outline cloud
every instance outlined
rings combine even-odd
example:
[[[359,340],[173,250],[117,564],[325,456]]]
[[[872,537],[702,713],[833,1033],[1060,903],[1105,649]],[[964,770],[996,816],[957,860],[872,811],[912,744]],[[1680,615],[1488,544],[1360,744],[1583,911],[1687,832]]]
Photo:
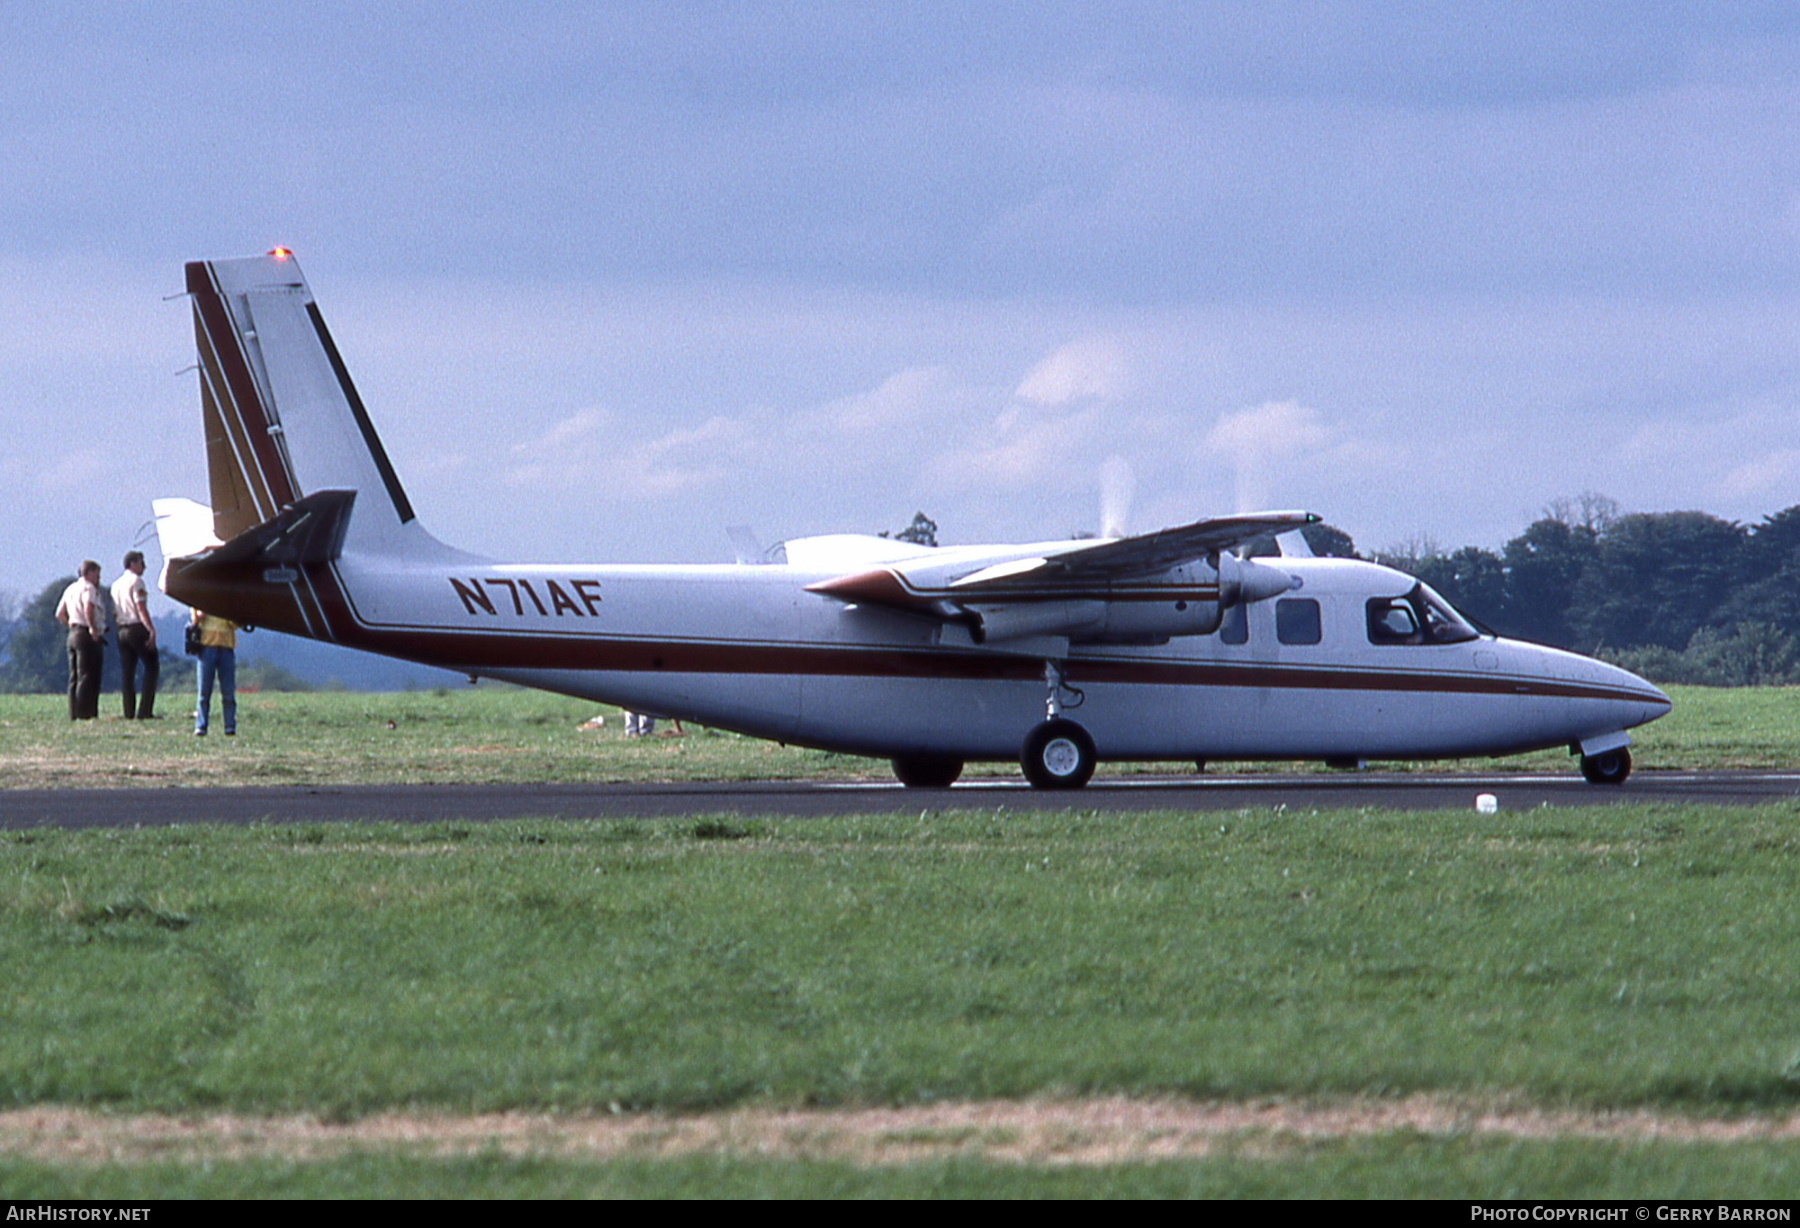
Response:
[[[566,486],[573,483],[578,468],[591,467],[597,458],[599,432],[608,419],[601,411],[591,409],[582,411],[558,421],[547,431],[534,438],[513,445],[510,452],[513,459],[504,469],[503,479],[508,485],[518,487]]]
[[[1152,434],[1146,415],[1107,400],[1125,387],[1123,346],[1108,336],[1061,345],[1031,367],[1015,392],[976,383],[945,366],[907,366],[891,372],[867,389],[806,407],[751,406],[647,438],[632,439],[640,422],[620,413],[591,407],[568,415],[510,448],[502,480],[512,488],[586,489],[602,500],[671,500],[708,489],[721,496],[757,489],[807,491],[805,513],[862,517],[867,504],[943,507],[963,495],[986,499],[999,490],[1090,488],[1106,435],[1117,432],[1128,446]],[[1090,520],[1084,497],[1081,521]]]
[[[828,437],[848,443],[871,443],[896,433],[910,434],[939,415],[959,398],[949,371],[938,366],[903,369],[887,377],[872,390],[845,397],[787,418],[793,432]]]
[[[1223,455],[1236,467],[1236,512],[1246,512],[1260,509],[1268,500],[1272,469],[1279,464],[1328,449],[1338,442],[1338,433],[1326,425],[1317,411],[1293,401],[1272,402],[1221,416],[1204,441],[1207,451]]]
[[[962,432],[962,439],[943,438],[927,472],[932,485],[949,492],[1018,488],[1041,483],[1068,484],[1093,469],[1104,429],[1131,435],[1130,412],[1115,404],[1127,387],[1128,364],[1122,344],[1110,336],[1096,335],[1063,345],[1036,363],[1015,388],[1010,400],[994,408],[976,430]]]
[[[682,495],[699,488],[719,485],[730,477],[732,456],[741,450],[747,433],[743,424],[727,416],[714,416],[695,428],[670,432],[637,447],[625,449],[615,454],[607,468],[617,490],[630,496],[655,498]]]
[[[723,482],[731,473],[730,460],[747,435],[742,423],[718,415],[695,427],[676,430],[636,443],[624,442],[613,415],[591,408],[566,417],[541,434],[511,447],[512,462],[504,473],[504,483],[515,488],[596,490],[613,499],[665,498]]]
[[[843,486],[866,492],[871,484],[907,489],[933,448],[966,419],[969,393],[943,368],[917,367],[893,372],[871,389],[801,409],[767,405],[712,415],[700,423],[633,439],[641,421],[605,409],[584,409],[556,421],[541,433],[512,446],[502,480],[514,488],[585,489],[608,501],[673,500],[704,490],[803,489],[817,495]]]
[[[108,471],[108,457],[101,448],[84,448],[69,452],[38,470],[32,478],[36,487],[45,493],[59,493],[93,488],[97,476]]]
[[[1235,455],[1253,455],[1268,459],[1277,459],[1321,448],[1331,441],[1333,433],[1325,426],[1317,411],[1292,401],[1266,403],[1253,408],[1223,415],[1208,436],[1207,445]]]
[[[958,450],[947,450],[932,461],[927,471],[933,484],[955,491],[1021,487],[1045,481],[1068,483],[1091,464],[1092,445],[1103,415],[1092,408],[1071,414],[1048,416],[1007,411],[994,420],[994,430],[986,437],[970,441]]]
[[[1731,499],[1744,499],[1758,496],[1791,497],[1800,473],[1800,450],[1790,448],[1773,451],[1729,470],[1723,477],[1720,484],[1721,493]]]
[[[1105,337],[1091,337],[1064,345],[1031,369],[1013,394],[1020,400],[1043,406],[1065,406],[1082,400],[1119,398],[1126,391],[1128,364],[1123,349],[1115,340]]]
[[[1754,397],[1748,405],[1713,405],[1700,413],[1652,418],[1625,435],[1617,452],[1631,473],[1640,478],[1638,491],[1609,490],[1634,510],[1652,511],[1699,507],[1732,518],[1752,517],[1794,502],[1795,485],[1800,484],[1800,416],[1779,404],[1789,393],[1779,397]]]

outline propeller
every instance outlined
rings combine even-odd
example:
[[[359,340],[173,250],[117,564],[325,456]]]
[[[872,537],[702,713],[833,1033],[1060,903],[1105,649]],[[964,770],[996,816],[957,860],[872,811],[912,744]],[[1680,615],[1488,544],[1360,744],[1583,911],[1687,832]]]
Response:
[[[1129,463],[1115,454],[1107,458],[1100,467],[1100,534],[1102,538],[1116,539],[1129,535],[1128,523],[1131,504],[1135,491],[1135,477]]]

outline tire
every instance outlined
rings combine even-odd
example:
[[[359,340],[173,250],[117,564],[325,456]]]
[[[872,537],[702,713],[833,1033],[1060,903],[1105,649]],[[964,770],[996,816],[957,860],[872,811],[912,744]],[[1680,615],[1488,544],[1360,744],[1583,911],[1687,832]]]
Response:
[[[1033,787],[1040,789],[1079,789],[1089,781],[1097,764],[1097,753],[1092,739],[1082,726],[1071,720],[1056,717],[1037,726],[1026,736],[1021,753],[1021,764],[1025,775]]]
[[[1581,757],[1581,770],[1584,777],[1590,784],[1615,786],[1622,785],[1631,773],[1632,761],[1628,748],[1620,748],[1596,755]]]
[[[909,788],[947,789],[959,778],[964,768],[964,761],[950,757],[924,754],[898,755],[892,760],[893,770],[900,783]]]

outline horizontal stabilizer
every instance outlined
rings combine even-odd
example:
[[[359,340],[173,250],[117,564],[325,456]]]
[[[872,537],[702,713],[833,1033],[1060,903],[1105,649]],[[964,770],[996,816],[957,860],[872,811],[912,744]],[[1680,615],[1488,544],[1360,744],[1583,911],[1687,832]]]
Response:
[[[195,566],[207,568],[246,564],[292,568],[335,561],[340,556],[356,492],[351,490],[325,490],[306,496],[280,512],[276,517],[248,530],[203,557]]]
[[[186,498],[159,498],[151,501],[160,551],[165,559],[183,559],[193,557],[222,546],[224,542],[216,535],[212,508]]]

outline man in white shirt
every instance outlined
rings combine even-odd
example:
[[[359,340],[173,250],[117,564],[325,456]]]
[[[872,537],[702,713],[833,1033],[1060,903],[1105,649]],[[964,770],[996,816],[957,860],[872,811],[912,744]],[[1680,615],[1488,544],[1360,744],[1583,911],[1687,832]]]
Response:
[[[111,585],[110,592],[118,634],[124,719],[152,719],[160,669],[156,630],[147,605],[147,587],[143,578],[146,568],[144,554],[133,549],[124,556],[125,573]],[[142,663],[143,681],[140,701],[136,684],[138,667]]]
[[[69,708],[71,721],[97,718],[105,633],[107,626],[105,604],[99,585],[101,570],[98,562],[87,560],[82,563],[79,578],[65,589],[54,616],[68,628],[67,644],[70,663]]]

